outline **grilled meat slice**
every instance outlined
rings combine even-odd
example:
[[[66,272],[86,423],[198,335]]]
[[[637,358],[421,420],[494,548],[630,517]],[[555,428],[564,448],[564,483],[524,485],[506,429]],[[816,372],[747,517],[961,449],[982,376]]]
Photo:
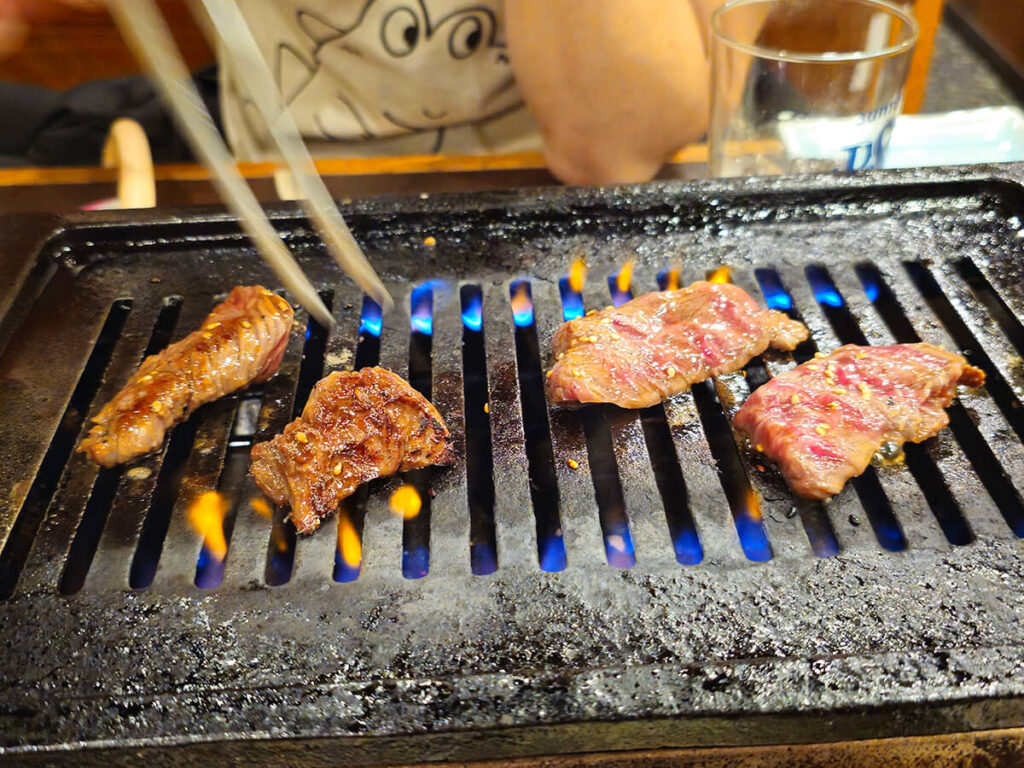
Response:
[[[290,517],[300,533],[310,533],[364,482],[404,471],[450,462],[453,456],[448,429],[435,407],[398,375],[376,366],[355,372],[333,372],[316,384],[301,416],[286,426],[282,434],[251,448],[251,471],[259,488],[277,504],[290,504]]]
[[[648,407],[707,378],[736,371],[770,346],[790,351],[808,336],[806,327],[777,311],[762,309],[746,292],[734,285],[700,281],[680,290],[650,293],[637,298],[616,309],[608,309],[566,322],[554,334],[552,345],[556,361],[548,377],[548,392],[554,403],[613,403],[627,409]]]
[[[95,423],[78,449],[103,466],[112,467],[158,448],[171,427],[184,420],[200,406],[232,392],[269,379],[280,364],[292,325],[293,309],[284,299],[260,286],[236,286],[225,301],[215,307],[200,329],[155,355],[147,357],[125,386],[93,419]]]
[[[847,480],[862,473],[881,446],[890,441],[900,446],[906,441],[920,442],[936,434],[949,420],[945,410],[956,396],[958,383],[977,388],[985,382],[984,372],[967,364],[963,357],[926,343],[874,347],[844,346],[826,357],[810,361],[762,385],[747,400],[735,417],[734,426],[747,434],[751,443],[776,462],[791,488],[800,496],[821,500],[839,492]]]

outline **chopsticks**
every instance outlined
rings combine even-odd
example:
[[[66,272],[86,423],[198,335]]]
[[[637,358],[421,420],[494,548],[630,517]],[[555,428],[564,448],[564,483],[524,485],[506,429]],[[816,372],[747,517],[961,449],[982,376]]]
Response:
[[[268,265],[300,304],[325,327],[333,327],[333,319],[317,293],[281,239],[238,170],[231,155],[192,82],[191,77],[153,0],[109,0],[109,7],[123,35],[169,105],[197,157],[211,171],[213,183],[228,207],[232,210]],[[321,180],[276,87],[234,0],[209,0],[206,7],[230,53],[246,63],[247,73],[257,81],[250,94],[306,200],[306,211],[316,225],[336,261],[368,295],[386,309],[394,303],[359,248]],[[254,55],[261,66],[252,64]]]

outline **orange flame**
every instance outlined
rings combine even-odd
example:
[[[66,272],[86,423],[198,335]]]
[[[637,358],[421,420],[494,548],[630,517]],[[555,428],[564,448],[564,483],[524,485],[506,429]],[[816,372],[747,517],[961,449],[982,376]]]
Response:
[[[584,259],[581,255],[574,260],[569,270],[568,277],[568,285],[572,291],[578,293],[582,292],[584,286],[587,273],[587,267]]]
[[[346,511],[342,509],[339,513],[337,540],[337,549],[345,564],[354,568],[360,566],[362,554],[360,539]]]
[[[253,497],[250,501],[251,506],[254,511],[261,516],[269,520],[273,518],[273,512],[268,502],[262,497]]]
[[[731,283],[731,272],[729,267],[725,266],[721,266],[712,272],[708,277],[708,281],[712,283]]]
[[[630,289],[634,266],[634,262],[631,258],[624,263],[616,277],[616,287],[620,293],[627,293]]]
[[[746,495],[746,499],[745,499],[747,511],[754,520],[760,521],[762,518],[762,512],[758,497],[753,489],[748,489]]]
[[[419,514],[422,504],[422,500],[416,488],[411,485],[407,484],[397,489],[391,496],[389,503],[392,511],[396,516],[400,516],[406,519],[410,519],[414,518]]]
[[[667,277],[667,290],[678,290],[681,286],[681,269],[677,265],[670,268]]]
[[[205,547],[216,560],[221,561],[225,558],[227,551],[227,545],[224,533],[223,522],[228,510],[228,503],[217,491],[209,491],[198,497],[190,506],[188,512],[188,518],[189,522],[196,532],[203,537]]]
[[[528,285],[525,280],[518,283],[511,297],[510,301],[514,314],[518,316],[531,314],[532,310],[532,301],[528,291]]]

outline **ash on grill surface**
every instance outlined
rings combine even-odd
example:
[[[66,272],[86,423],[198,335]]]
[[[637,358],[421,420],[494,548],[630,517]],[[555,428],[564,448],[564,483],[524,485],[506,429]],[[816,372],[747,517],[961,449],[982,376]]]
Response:
[[[384,318],[332,266],[294,208],[282,207],[276,219],[336,314],[335,331],[297,322],[278,375],[260,389],[207,405],[174,431],[164,450],[126,469],[102,469],[73,451],[88,418],[121,386],[142,359],[193,329],[222,291],[244,280],[275,284],[228,217],[207,212],[96,215],[0,225],[0,261],[26,243],[47,243],[0,304],[15,307],[0,326],[0,613],[0,751],[26,763],[45,763],[72,750],[76,764],[130,763],[146,752],[162,764],[218,759],[364,764],[680,745],[817,741],[1024,725],[1024,443],[1020,410],[1024,305],[1024,167],[1013,166],[767,181],[756,196],[739,182],[367,201],[344,211],[400,306]],[[606,279],[632,258],[634,294],[655,288],[659,273],[686,255],[683,285],[727,264],[733,280],[758,301],[806,323],[813,338],[791,354],[769,350],[746,367],[640,413],[593,407],[553,411],[538,398],[552,334],[563,318],[558,281],[580,251],[592,270],[583,307],[609,304]],[[726,427],[751,390],[810,356],[845,342],[881,344],[921,340],[963,352],[993,385],[950,408],[951,426],[897,466],[876,467],[824,504],[797,504],[783,482]],[[297,539],[275,509],[264,510],[244,467],[250,445],[280,432],[323,372],[377,364],[409,378],[447,417],[457,459],[453,467],[372,483],[312,537]],[[227,560],[215,572],[183,513],[194,498],[212,489],[226,498]],[[405,481],[420,489],[425,508],[415,525],[391,515],[387,498]],[[438,246],[422,245],[427,224]]]

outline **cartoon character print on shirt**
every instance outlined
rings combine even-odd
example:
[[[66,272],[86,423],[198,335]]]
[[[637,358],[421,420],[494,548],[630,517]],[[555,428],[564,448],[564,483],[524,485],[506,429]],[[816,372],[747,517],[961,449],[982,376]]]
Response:
[[[278,48],[278,74],[282,92],[304,135],[346,141],[437,131],[435,150],[440,147],[444,129],[503,115],[522,105],[503,44],[496,41],[497,13],[485,1],[448,13],[436,21],[429,17],[425,0],[368,0],[354,24],[342,30],[308,10],[297,10],[298,21],[314,46],[308,56],[285,43]]]

